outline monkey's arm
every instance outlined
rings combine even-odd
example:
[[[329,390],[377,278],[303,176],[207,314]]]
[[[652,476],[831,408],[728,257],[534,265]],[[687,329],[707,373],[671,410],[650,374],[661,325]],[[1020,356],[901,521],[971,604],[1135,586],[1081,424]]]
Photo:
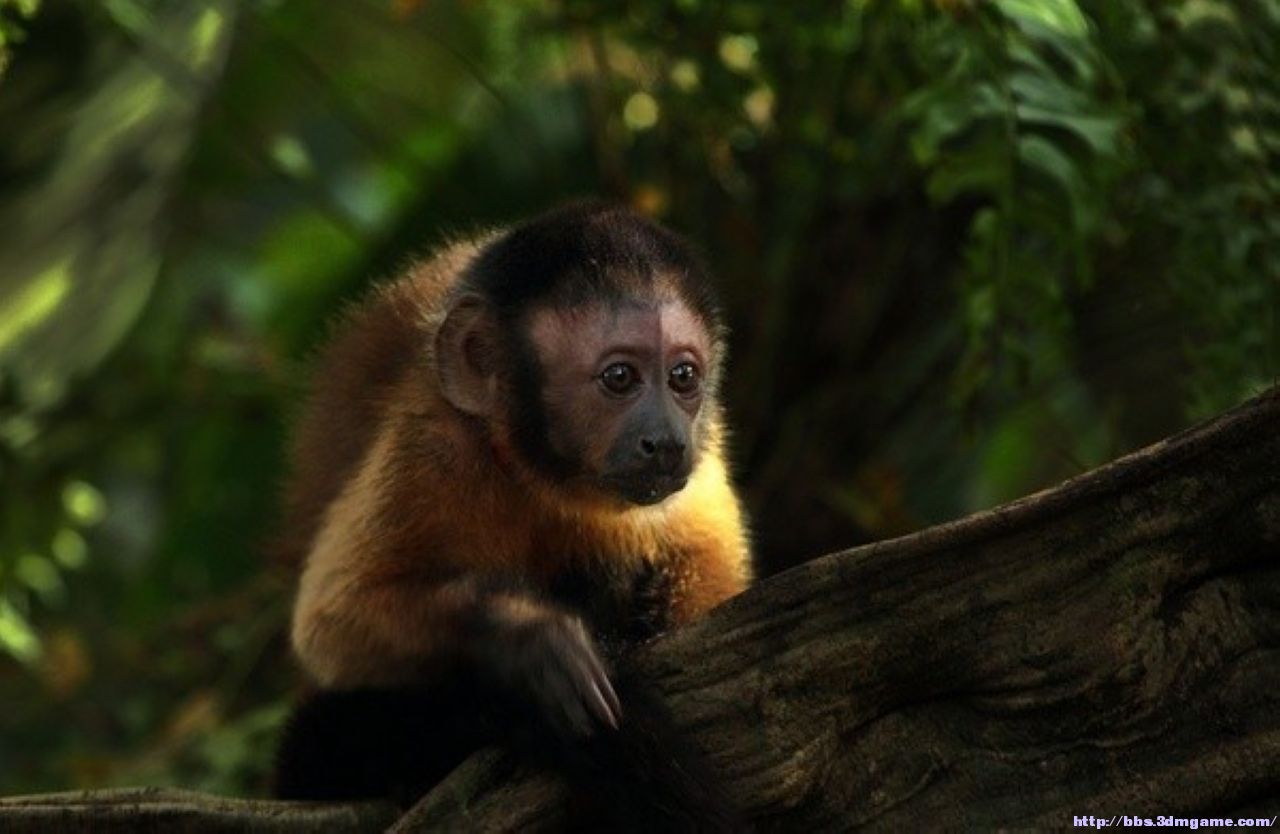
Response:
[[[292,641],[303,667],[326,689],[410,686],[432,675],[466,672],[496,689],[531,698],[556,732],[582,735],[600,723],[617,726],[619,704],[593,644],[579,619],[511,585],[464,576],[445,581],[394,574],[379,576],[368,573],[356,576],[304,577],[294,615]]]

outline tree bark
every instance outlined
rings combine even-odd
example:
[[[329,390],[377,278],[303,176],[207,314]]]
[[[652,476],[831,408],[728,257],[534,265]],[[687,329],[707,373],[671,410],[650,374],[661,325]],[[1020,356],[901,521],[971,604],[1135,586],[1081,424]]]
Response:
[[[22,834],[26,832],[93,832],[99,834],[146,832],[185,834],[239,833],[260,834],[312,831],[382,831],[395,821],[398,811],[386,803],[315,803],[233,799],[183,790],[152,788],[127,788],[95,791],[77,791],[36,796],[0,799],[0,831]]]
[[[671,634],[645,648],[636,661],[664,696],[678,724],[705,749],[743,810],[761,829],[809,830],[1016,826],[1069,827],[1081,816],[1272,817],[1280,813],[1280,392],[1278,388],[1208,423],[1047,491],[960,521],[815,560],[759,584],[694,626]],[[563,787],[552,777],[522,771],[501,753],[485,751],[472,758],[398,821],[393,830],[548,830],[561,819]],[[238,821],[287,805],[300,813],[357,813],[349,807],[211,801],[231,805]],[[46,821],[54,798],[0,801],[0,828],[38,810]],[[99,813],[81,798],[63,819]]]
[[[919,533],[818,559],[763,582],[695,626],[669,635],[645,650],[638,662],[666,697],[675,719],[704,747],[745,812],[764,830],[919,829],[1005,826],[1070,827],[1077,816],[1273,816],[1280,812],[1280,390],[1274,390],[1224,416],[1030,498]],[[558,787],[544,776],[504,779],[504,759],[491,755],[467,763],[402,818],[395,831],[429,830],[462,821],[477,830],[546,830],[559,819]]]

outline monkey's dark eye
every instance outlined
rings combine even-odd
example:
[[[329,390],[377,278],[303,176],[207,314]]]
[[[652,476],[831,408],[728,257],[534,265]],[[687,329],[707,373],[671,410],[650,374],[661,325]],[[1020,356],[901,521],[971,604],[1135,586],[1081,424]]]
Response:
[[[699,391],[700,383],[700,375],[698,369],[694,364],[687,362],[682,362],[671,369],[669,373],[669,385],[673,391],[682,396],[691,396]]]
[[[608,392],[617,395],[623,395],[628,393],[639,385],[640,379],[638,371],[631,365],[624,363],[614,363],[606,368],[599,376],[600,382]]]

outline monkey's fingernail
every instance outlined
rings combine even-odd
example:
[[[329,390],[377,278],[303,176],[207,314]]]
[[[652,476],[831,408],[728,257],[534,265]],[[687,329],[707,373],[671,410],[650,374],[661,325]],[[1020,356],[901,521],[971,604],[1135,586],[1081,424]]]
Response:
[[[608,677],[602,679],[603,692],[608,702],[611,712],[615,718],[615,723],[621,719],[622,711],[620,701]]]
[[[597,715],[600,718],[614,729],[618,729],[618,719],[606,698],[599,685],[593,681],[591,684],[591,693],[593,710]]]

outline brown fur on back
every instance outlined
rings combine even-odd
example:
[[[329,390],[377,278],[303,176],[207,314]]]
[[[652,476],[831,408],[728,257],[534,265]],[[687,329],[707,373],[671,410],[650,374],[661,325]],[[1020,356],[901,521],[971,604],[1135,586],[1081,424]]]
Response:
[[[383,285],[344,313],[334,325],[331,338],[313,360],[314,373],[307,402],[296,424],[292,446],[290,476],[285,491],[285,535],[277,544],[277,553],[289,566],[303,563],[329,507],[354,474],[374,440],[399,383],[414,369],[428,374],[434,318],[441,311],[444,296],[455,283],[484,240],[458,242],[411,269],[408,277]]]

